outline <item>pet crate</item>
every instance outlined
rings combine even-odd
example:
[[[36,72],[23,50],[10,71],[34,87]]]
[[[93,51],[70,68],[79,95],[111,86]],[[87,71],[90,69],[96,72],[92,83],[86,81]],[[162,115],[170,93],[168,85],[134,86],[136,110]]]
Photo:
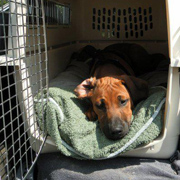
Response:
[[[180,129],[179,100],[179,89],[180,43],[180,13],[179,9],[180,4],[179,0],[140,0],[136,1],[132,0],[97,0],[55,0],[12,0],[6,1],[1,0],[0,17],[0,40],[2,45],[0,51],[0,70],[1,74],[0,89],[0,105],[1,109],[0,130],[0,179],[12,179],[19,176],[22,180],[26,177],[40,153],[53,152],[58,151],[50,137],[46,137],[43,127],[39,127],[35,116],[33,99],[37,93],[41,93],[43,100],[43,90],[48,91],[48,82],[65,69],[69,62],[72,53],[87,45],[92,45],[98,49],[102,49],[108,45],[116,43],[133,42],[141,45],[150,53],[161,53],[170,59],[171,63],[169,69],[167,92],[165,110],[163,131],[159,137],[149,144],[123,154],[123,156],[128,156],[152,158],[168,158],[176,151]]]

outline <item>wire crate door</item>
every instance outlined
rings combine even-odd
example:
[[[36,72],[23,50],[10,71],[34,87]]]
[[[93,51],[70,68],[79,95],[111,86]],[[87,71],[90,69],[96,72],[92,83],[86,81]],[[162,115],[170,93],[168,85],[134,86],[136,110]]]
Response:
[[[44,130],[44,123],[39,124],[36,118],[36,112],[34,108],[34,104],[38,96],[38,100],[40,105],[39,110],[42,114],[41,122],[43,122],[44,114],[44,107],[46,106],[48,93],[47,49],[43,0],[11,0],[7,1],[0,1],[0,40],[2,45],[0,48],[0,106],[1,109],[0,114],[1,117],[0,122],[0,179],[25,179],[28,175],[34,164],[42,148],[46,138],[46,134]]]

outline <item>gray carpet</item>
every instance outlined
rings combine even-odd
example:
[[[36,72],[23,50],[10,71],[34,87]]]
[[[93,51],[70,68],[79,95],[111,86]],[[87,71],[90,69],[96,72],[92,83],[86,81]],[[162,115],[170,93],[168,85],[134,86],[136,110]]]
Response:
[[[42,154],[39,158],[37,164],[38,171],[37,176],[37,180],[180,180],[180,178],[171,167],[169,160],[159,160],[149,159],[127,158],[120,158],[120,157],[113,159],[99,161],[85,160],[79,160],[64,156],[59,153],[53,153],[49,154]]]

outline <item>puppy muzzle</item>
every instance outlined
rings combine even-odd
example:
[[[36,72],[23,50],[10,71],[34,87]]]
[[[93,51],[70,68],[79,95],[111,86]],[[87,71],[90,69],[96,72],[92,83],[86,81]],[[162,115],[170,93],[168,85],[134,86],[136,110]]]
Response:
[[[122,120],[118,118],[114,118],[110,121],[108,122],[110,123],[105,123],[104,128],[102,129],[106,137],[113,140],[117,140],[123,138],[129,131],[129,124],[125,121]]]

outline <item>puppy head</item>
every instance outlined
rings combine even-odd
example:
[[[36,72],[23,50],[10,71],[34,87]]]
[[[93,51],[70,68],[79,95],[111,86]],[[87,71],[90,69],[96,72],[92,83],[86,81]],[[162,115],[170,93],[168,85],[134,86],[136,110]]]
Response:
[[[146,82],[137,78],[124,75],[117,77],[104,77],[99,79],[93,78],[87,79],[80,84],[75,90],[77,97],[82,99],[85,98],[89,98],[92,103],[94,112],[97,114],[99,122],[100,122],[100,126],[107,138],[115,140],[123,137],[128,133],[131,122],[132,114],[132,110],[135,104],[141,100],[147,97],[148,91],[148,87]]]

